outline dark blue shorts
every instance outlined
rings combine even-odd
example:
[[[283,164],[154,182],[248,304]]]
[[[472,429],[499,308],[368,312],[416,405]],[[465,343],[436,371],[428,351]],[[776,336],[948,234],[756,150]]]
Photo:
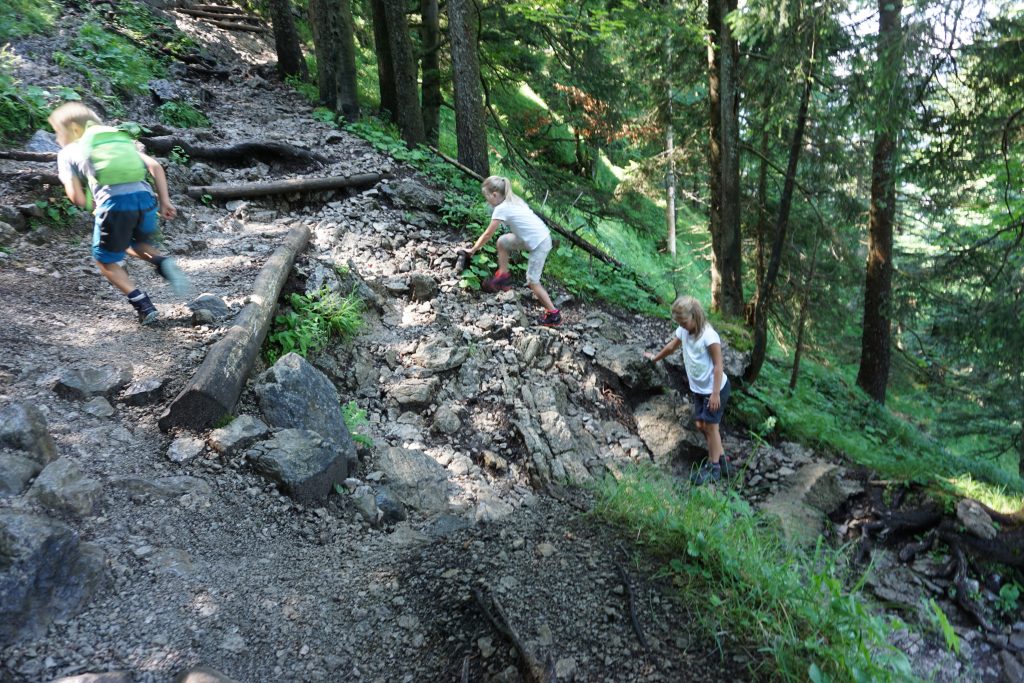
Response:
[[[128,248],[140,243],[150,244],[155,240],[158,226],[156,198],[147,192],[139,192],[114,197],[96,209],[95,216],[92,249],[94,258],[101,263],[107,264],[118,263],[124,260]]]
[[[730,383],[726,383],[720,390],[720,405],[718,410],[713,412],[709,410],[708,405],[710,394],[701,394],[691,393],[691,399],[693,406],[694,419],[706,423],[717,424],[721,423],[730,393]]]

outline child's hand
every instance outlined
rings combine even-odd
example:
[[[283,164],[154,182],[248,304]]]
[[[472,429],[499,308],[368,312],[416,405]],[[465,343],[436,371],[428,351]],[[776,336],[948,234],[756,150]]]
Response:
[[[712,393],[708,400],[708,409],[712,412],[717,412],[721,404],[720,397],[720,393]]]
[[[647,359],[653,361],[651,362],[655,361],[655,354],[652,353],[648,351],[643,352],[643,357]]]
[[[159,212],[161,217],[167,220],[171,220],[175,218],[177,214],[177,210],[176,207],[169,203],[161,204]]]

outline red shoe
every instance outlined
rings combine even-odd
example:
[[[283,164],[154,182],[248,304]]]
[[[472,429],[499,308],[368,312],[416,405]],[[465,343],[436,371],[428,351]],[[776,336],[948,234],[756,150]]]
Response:
[[[561,319],[560,311],[556,309],[552,311],[547,311],[537,319],[537,323],[542,326],[553,327],[560,325]]]
[[[509,272],[503,273],[496,273],[493,277],[486,280],[481,284],[481,289],[486,292],[508,291],[512,288],[511,283],[511,276]]]

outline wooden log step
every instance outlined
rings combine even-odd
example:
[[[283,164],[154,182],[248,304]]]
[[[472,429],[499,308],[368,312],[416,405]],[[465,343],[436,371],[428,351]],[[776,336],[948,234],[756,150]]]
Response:
[[[382,175],[375,173],[369,173],[350,176],[338,176],[311,178],[298,178],[279,181],[248,183],[235,185],[229,184],[221,184],[201,186],[189,186],[187,193],[190,197],[200,199],[206,196],[216,200],[251,198],[280,194],[323,191],[346,188],[371,188],[380,181]]]

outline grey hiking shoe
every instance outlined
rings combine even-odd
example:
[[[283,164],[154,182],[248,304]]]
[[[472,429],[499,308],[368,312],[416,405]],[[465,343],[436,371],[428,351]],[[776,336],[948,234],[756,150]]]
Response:
[[[722,476],[722,470],[719,463],[712,463],[705,461],[691,476],[691,481],[694,486],[701,486],[710,482],[716,482],[720,480]]]
[[[172,258],[165,258],[159,265],[157,269],[161,276],[165,278],[171,286],[176,295],[183,297],[187,295],[191,288],[191,283],[181,270],[177,266]]]

